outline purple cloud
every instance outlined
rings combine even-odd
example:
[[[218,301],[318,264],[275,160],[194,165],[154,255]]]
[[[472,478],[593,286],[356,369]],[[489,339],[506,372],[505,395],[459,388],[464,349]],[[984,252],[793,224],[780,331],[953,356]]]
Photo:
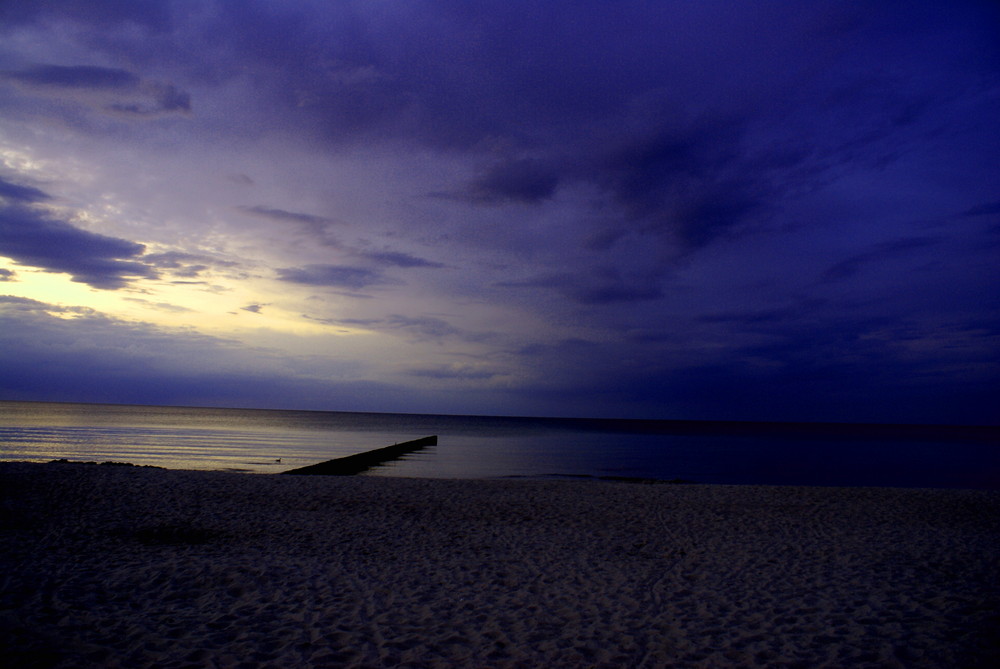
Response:
[[[701,2],[425,1],[388,13],[365,3],[222,1],[191,7],[181,0],[0,2],[0,133],[4,138],[0,255],[103,288],[132,287],[152,294],[143,308],[165,310],[172,282],[241,297],[224,311],[258,313],[269,303],[307,313],[314,323],[353,331],[348,346],[330,346],[364,371],[363,377],[410,409],[425,400],[420,388],[402,400],[396,382],[437,379],[456,392],[435,410],[450,411],[478,391],[487,410],[733,417],[851,418],[908,415],[929,420],[988,419],[984,388],[995,379],[999,155],[997,9],[988,3]],[[208,386],[246,400],[248,391],[223,374]],[[393,347],[371,355],[370,331]],[[87,349],[97,371],[111,358]],[[167,361],[157,373],[180,389]]]
[[[605,268],[595,268],[590,272],[578,275],[568,274],[545,275],[521,281],[500,282],[495,285],[501,287],[524,288],[551,288],[577,303],[585,305],[601,305],[619,303],[642,302],[661,298],[664,294],[659,284],[661,280],[655,277],[643,278],[625,278],[619,272]]]
[[[15,205],[0,208],[0,255],[8,257],[21,264],[40,268],[52,272],[64,272],[72,275],[72,280],[103,289],[120,289],[134,279],[156,277],[156,271],[140,259],[146,247],[130,241],[83,230],[38,210]]]
[[[441,263],[418,257],[408,253],[387,251],[369,251],[359,250],[354,252],[354,255],[365,259],[382,266],[406,268],[441,268],[445,266]]]
[[[38,87],[95,89],[133,89],[139,86],[140,78],[123,69],[91,66],[36,65],[20,71],[9,72],[4,75],[7,79]]]
[[[252,206],[241,206],[237,208],[241,212],[273,221],[297,223],[312,226],[318,225],[323,226],[334,223],[331,219],[310,214],[289,211],[277,208],[266,207],[261,205],[256,205]]]
[[[57,95],[61,94],[72,100],[74,94],[92,94],[105,111],[129,116],[150,117],[173,113],[188,114],[191,110],[190,94],[179,89],[175,85],[143,79],[131,72],[123,69],[81,65],[61,65],[41,64],[18,70],[0,72],[0,79],[20,84],[25,90]]]
[[[560,177],[556,170],[534,159],[514,159],[504,161],[494,165],[469,183],[465,189],[455,194],[442,193],[431,195],[468,201],[477,204],[495,205],[512,203],[537,204],[552,197],[559,183]]]
[[[277,270],[279,279],[287,282],[313,286],[332,287],[359,290],[374,285],[384,284],[391,282],[380,272],[369,268],[319,264],[312,264],[299,268],[285,268]]]
[[[40,189],[11,182],[0,177],[0,198],[18,203],[24,203],[28,204],[32,203],[41,202],[51,199],[49,195]]]

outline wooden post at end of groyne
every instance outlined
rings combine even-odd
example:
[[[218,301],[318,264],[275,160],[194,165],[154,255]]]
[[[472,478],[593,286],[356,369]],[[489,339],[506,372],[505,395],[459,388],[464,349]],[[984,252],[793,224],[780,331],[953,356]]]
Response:
[[[349,456],[334,459],[312,465],[286,471],[281,474],[310,475],[350,475],[357,474],[377,465],[396,459],[404,455],[421,449],[427,446],[437,445],[437,436],[433,435]]]

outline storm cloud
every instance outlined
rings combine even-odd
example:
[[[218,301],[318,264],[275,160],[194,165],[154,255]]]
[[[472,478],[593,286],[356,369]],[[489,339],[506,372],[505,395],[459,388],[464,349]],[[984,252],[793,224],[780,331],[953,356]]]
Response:
[[[0,256],[5,256],[23,265],[41,268],[50,272],[64,272],[72,275],[72,280],[103,289],[120,289],[136,278],[151,278],[156,276],[155,270],[141,259],[145,249],[143,245],[126,240],[87,231],[52,216],[42,209],[18,204],[0,205]],[[40,190],[4,182],[4,190],[16,200],[32,202],[48,199]]]
[[[0,273],[6,293],[48,303],[33,267],[99,289],[143,292],[124,311],[74,312],[82,328],[104,323],[148,341],[178,336],[177,357],[194,344],[179,332],[233,333],[205,344],[216,352],[272,348],[264,375],[294,398],[325,387],[334,410],[343,396],[304,371],[303,360],[357,372],[348,380],[378,407],[410,411],[767,419],[995,421],[985,389],[999,381],[997,220],[1000,9],[982,2],[641,2],[424,1],[415,3],[217,2],[54,2],[0,3],[0,199]],[[211,378],[213,401],[251,401],[234,366]],[[8,320],[64,333],[64,325],[9,305]],[[91,347],[79,353],[80,380],[109,361],[112,353]],[[156,369],[181,396],[184,374],[172,374],[166,358]],[[143,317],[151,322],[142,333],[126,325]]]

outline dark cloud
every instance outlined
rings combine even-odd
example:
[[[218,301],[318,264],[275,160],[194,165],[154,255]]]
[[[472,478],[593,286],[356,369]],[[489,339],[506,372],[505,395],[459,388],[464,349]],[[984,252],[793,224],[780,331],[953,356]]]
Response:
[[[42,202],[51,199],[48,194],[36,188],[15,183],[0,178],[0,198],[22,203],[33,203]]]
[[[174,276],[188,279],[195,278],[201,275],[205,271],[210,268],[208,265],[198,264],[192,264],[186,266],[177,268],[170,273]]]
[[[275,222],[295,224],[318,241],[322,245],[340,250],[355,258],[386,267],[414,268],[418,267],[429,268],[441,268],[443,264],[418,257],[408,253],[385,250],[377,251],[353,247],[345,244],[330,235],[328,230],[332,226],[344,226],[343,222],[325,217],[258,205],[242,206],[236,208],[243,213]]]
[[[630,285],[619,282],[606,282],[602,284],[588,285],[564,284],[561,288],[567,296],[583,304],[606,304],[624,302],[633,302],[653,300],[663,296],[662,290],[654,285]]]
[[[381,272],[369,268],[321,264],[311,264],[301,268],[286,268],[277,270],[278,278],[283,281],[305,285],[333,287],[358,290],[375,285],[391,283]]]
[[[778,168],[769,155],[749,154],[745,146],[747,120],[739,115],[689,120],[670,105],[665,109],[649,115],[653,118],[592,138],[575,150],[581,153],[564,158],[564,180],[588,183],[605,193],[618,211],[602,231],[592,234],[588,247],[597,250],[609,248],[619,239],[628,234],[641,234],[655,245],[681,253],[696,251],[759,220],[775,206],[774,202],[783,190],[775,185],[774,170]]]
[[[438,149],[448,147],[491,158],[487,170],[434,194],[475,204],[537,204],[551,199],[562,184],[586,183],[604,190],[618,209],[602,239],[612,240],[630,232],[658,235],[660,245],[675,245],[682,251],[700,248],[750,222],[772,205],[767,198],[775,187],[768,175],[756,176],[762,159],[747,155],[744,141],[753,108],[695,114],[688,109],[685,95],[702,76],[706,84],[740,88],[739,75],[716,62],[706,73],[699,62],[684,60],[690,46],[677,33],[715,14],[717,7],[690,13],[651,10],[632,4],[615,8],[590,5],[572,15],[573,30],[553,30],[567,21],[568,8],[491,3],[475,12],[458,11],[446,3],[433,3],[421,11],[408,14],[404,23],[343,9],[327,12],[310,25],[301,14],[270,11],[261,6],[223,18],[239,38],[240,59],[264,60],[287,76],[280,82],[293,118],[306,118],[327,143],[403,137]],[[290,42],[283,37],[296,31],[308,36],[322,30],[324,36]],[[746,66],[727,53],[726,65]],[[308,54],[291,44],[310,43]]]
[[[33,66],[25,69],[0,73],[0,78],[17,83],[29,91],[55,95],[67,99],[91,100],[105,111],[127,116],[150,117],[173,113],[187,114],[191,111],[190,94],[179,89],[173,84],[144,80],[133,73],[119,68],[77,65],[70,66],[45,64]]]
[[[584,355],[594,351],[596,347],[595,343],[576,337],[550,342],[536,342],[522,347],[517,350],[517,354],[535,358],[540,357],[558,357]]]
[[[51,272],[64,272],[72,275],[72,280],[103,289],[116,289],[125,287],[132,279],[156,277],[155,270],[141,259],[145,247],[140,244],[83,230],[38,210],[20,206],[0,207],[0,254],[22,264],[41,268]]]
[[[827,318],[820,328],[811,322],[791,323],[771,335],[770,341],[733,350],[727,366],[733,378],[754,379],[759,387],[768,383],[805,417],[823,411],[822,403],[838,414],[855,416],[857,421],[941,422],[952,423],[995,421],[1000,416],[991,404],[989,388],[1000,380],[1000,366],[983,358],[983,353],[993,347],[998,332],[959,323],[890,318],[854,318],[842,314],[836,319]],[[761,397],[745,400],[751,412],[761,411]],[[713,384],[719,389],[727,386],[701,382],[707,394]]]
[[[704,2],[563,2],[426,0],[391,12],[370,3],[219,1],[191,10],[186,1],[42,0],[0,4],[3,131],[28,154],[96,164],[92,201],[144,214],[129,226],[154,222],[160,244],[176,231],[177,252],[143,255],[141,246],[87,232],[47,208],[47,192],[2,180],[4,243],[39,266],[108,288],[146,274],[195,279],[224,267],[213,257],[182,253],[182,244],[238,253],[266,271],[269,264],[289,291],[320,286],[346,293],[395,283],[399,290],[372,292],[357,318],[312,318],[333,327],[370,327],[413,351],[413,370],[388,372],[468,389],[496,373],[511,389],[483,407],[520,406],[523,410],[706,418],[905,419],[951,420],[988,413],[986,388],[995,380],[996,330],[971,327],[973,317],[989,322],[996,308],[995,185],[998,179],[996,10],[984,3]],[[119,118],[185,113],[192,108],[187,89],[205,96],[204,112],[178,123],[117,124]],[[214,391],[247,400],[249,375],[190,376]],[[98,375],[115,360],[94,347],[80,358]],[[259,312],[272,298],[264,292],[227,308]],[[42,189],[75,173],[67,169],[34,172]],[[328,388],[284,377],[291,395]],[[472,323],[497,323],[493,338],[474,339]],[[112,164],[125,154],[135,157],[135,178]],[[179,389],[180,378],[165,361],[158,378]],[[115,331],[152,343],[158,332],[121,329]],[[81,312],[78,322],[97,333],[100,316]],[[323,203],[313,212],[299,212],[295,202]],[[79,182],[58,191],[82,199]],[[213,340],[204,346],[219,355],[228,345]],[[436,343],[462,340],[461,353]],[[465,355],[497,365],[486,372]]]
[[[755,224],[792,192],[813,187],[847,159],[870,151],[873,163],[896,154],[878,144],[894,133],[932,118],[936,97],[915,80],[901,82],[877,73],[856,76],[849,46],[901,10],[893,5],[877,11],[820,3],[787,13],[769,5],[739,8],[708,2],[696,9],[625,2],[613,6],[486,2],[471,10],[435,1],[395,17],[348,5],[324,7],[221,3],[207,12],[182,49],[211,52],[217,77],[235,77],[253,71],[255,88],[274,112],[273,122],[331,146],[402,140],[473,155],[492,166],[438,192],[466,202],[536,204],[550,199],[559,187],[583,182],[601,189],[616,207],[604,229],[591,235],[591,250],[607,249],[628,234],[652,235],[652,243],[691,252]],[[242,208],[247,214],[324,226],[328,219],[259,206]],[[876,63],[882,50],[866,39],[863,56]],[[928,11],[905,23],[918,30]],[[769,128],[764,142],[753,133]]]
[[[550,167],[537,160],[531,159],[517,159],[496,164],[471,183],[466,190],[456,196],[476,203],[491,204],[515,203],[536,204],[552,197],[559,183],[559,175]]]
[[[241,212],[262,218],[278,222],[306,224],[312,226],[324,226],[335,223],[334,220],[324,217],[304,213],[288,211],[283,209],[267,207],[260,205],[252,206],[241,206],[237,208]]]
[[[553,289],[575,302],[586,305],[601,305],[619,303],[642,302],[660,298],[664,295],[658,278],[623,277],[616,269],[595,269],[577,274],[561,274],[545,275],[522,281],[497,282],[498,287],[529,288],[546,288]]]
[[[986,352],[995,349],[998,332],[997,324],[904,320],[887,316],[864,317],[833,308],[792,307],[779,313],[752,312],[725,314],[709,322],[716,327],[696,329],[697,336],[634,338],[626,349],[616,342],[594,342],[577,339],[534,343],[518,353],[547,368],[546,381],[538,380],[519,391],[539,405],[604,399],[606,413],[633,411],[635,415],[656,415],[668,406],[675,417],[746,420],[817,420],[816,416],[848,416],[859,422],[990,423],[1000,418],[995,405],[995,385],[1000,379],[1000,365]],[[669,324],[674,332],[690,327],[683,321]],[[733,337],[734,332],[751,331],[752,337]]]
[[[159,268],[168,269],[180,269],[194,263],[202,263],[228,267],[236,266],[236,262],[221,260],[208,255],[183,252],[172,251],[166,252],[148,254],[144,256],[144,260],[153,265]]]
[[[369,251],[357,250],[354,255],[373,262],[379,265],[406,268],[441,268],[445,266],[444,264],[415,256],[407,253],[387,251]]]
[[[252,304],[241,307],[242,310],[257,314],[261,313],[261,312],[266,305],[264,304]]]
[[[15,281],[16,273],[8,269],[0,268],[0,282]]]
[[[774,208],[774,199],[785,189],[775,186],[774,171],[784,173],[797,168],[805,154],[763,152],[759,155],[747,155],[743,142],[747,120],[740,117],[688,120],[672,106],[638,122],[563,143],[534,148],[547,158],[506,160],[494,165],[462,190],[431,195],[479,204],[537,204],[551,198],[560,184],[585,184],[605,194],[617,209],[603,230],[592,234],[588,246],[594,250],[606,250],[628,233],[652,236],[654,242],[682,253],[697,250],[759,219]]]
[[[310,236],[321,245],[339,249],[343,248],[342,243],[330,234],[330,229],[341,222],[329,218],[311,214],[257,205],[250,206],[245,205],[237,207],[238,211],[245,214],[284,225],[293,225]]]
[[[119,102],[110,104],[106,107],[112,111],[128,115],[143,116],[152,116],[169,113],[189,113],[191,109],[191,99],[189,94],[169,84],[148,84],[145,92],[149,99],[138,102],[131,102],[127,103]]]
[[[469,367],[458,365],[419,368],[414,368],[406,371],[407,375],[420,378],[440,380],[458,380],[462,381],[475,380],[486,380],[494,378],[499,375],[497,372],[473,367]]]
[[[160,0],[34,0],[28,2],[14,1],[0,3],[0,23],[18,24],[31,23],[38,23],[68,18],[75,21],[101,27],[134,25],[158,32],[167,29],[171,24],[171,4]]]
[[[385,319],[385,323],[390,329],[402,330],[422,338],[437,339],[457,334],[459,330],[443,319],[428,316],[414,317],[394,314]]]
[[[1000,214],[1000,202],[990,202],[972,207],[962,212],[958,215],[965,217],[984,216]]]
[[[751,223],[755,217],[766,212],[771,205],[762,192],[766,187],[754,183],[748,180],[739,180],[726,183],[715,183],[701,190],[698,195],[678,204],[676,218],[667,222],[666,229],[675,235],[682,249],[695,250],[705,247],[717,239],[739,231],[744,226]]]
[[[450,337],[464,335],[461,330],[442,318],[431,316],[410,316],[399,314],[391,314],[385,318],[322,318],[303,314],[304,318],[336,327],[359,327],[391,334],[403,334],[412,340],[418,342],[439,340]]]
[[[445,320],[434,316],[409,316],[398,314],[392,314],[385,318],[350,318],[332,319],[315,317],[303,314],[305,318],[330,325],[344,327],[355,326],[385,332],[401,332],[413,337],[418,341],[435,340],[461,334],[460,330]]]
[[[139,86],[140,80],[138,76],[123,69],[92,66],[73,66],[37,65],[21,71],[9,72],[4,75],[9,79],[34,86],[61,88],[118,89],[133,89]]]
[[[302,317],[309,320],[327,325],[340,327],[347,326],[358,326],[368,328],[383,322],[383,320],[378,318],[366,319],[347,318],[341,319],[320,317],[307,314],[301,314]]]
[[[163,270],[173,276],[183,278],[193,278],[197,277],[210,268],[229,269],[237,267],[238,263],[203,254],[170,251],[166,252],[147,254],[142,257],[143,262],[159,270]]]
[[[642,216],[662,208],[666,200],[674,196],[677,188],[697,185],[708,179],[713,179],[727,168],[733,160],[740,131],[740,124],[679,124],[672,119],[665,128],[639,129],[621,141],[621,146],[614,146],[613,139],[596,162],[597,173],[594,178],[612,191],[617,199],[636,215]]]
[[[697,317],[697,322],[712,325],[721,325],[731,332],[746,332],[769,333],[780,331],[791,326],[798,326],[813,319],[819,319],[823,309],[830,306],[829,300],[817,298],[798,298],[785,305],[762,309],[748,309],[712,312]],[[630,334],[638,341],[672,341],[673,337],[668,333],[652,331],[643,331]]]
[[[926,237],[912,237],[879,244],[868,251],[853,256],[839,262],[827,269],[822,276],[823,281],[836,281],[848,278],[855,275],[867,265],[878,263],[909,254],[910,252],[934,246],[941,243],[941,239]]]
[[[41,311],[43,312],[63,309],[52,305],[48,305],[40,301],[32,299],[8,295],[0,295],[0,303],[6,311],[10,312],[17,311]]]

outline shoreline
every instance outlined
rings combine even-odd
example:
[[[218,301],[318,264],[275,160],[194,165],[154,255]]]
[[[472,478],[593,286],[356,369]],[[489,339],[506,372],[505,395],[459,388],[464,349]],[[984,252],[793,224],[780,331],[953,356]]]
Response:
[[[175,469],[234,470],[273,473],[367,452],[429,435],[439,435],[439,445],[371,473],[375,475],[438,478],[497,478],[509,476],[608,475],[690,480],[706,484],[740,484],[975,488],[1000,490],[1000,426],[913,426],[781,423],[624,421],[588,418],[572,419],[353,413],[29,403],[0,403],[0,440],[6,440],[3,459],[42,461],[63,457],[80,460],[123,460]]]
[[[744,485],[634,485],[598,480],[413,479],[388,477],[291,477],[137,467],[83,467],[70,464],[0,463],[0,650],[23,666],[426,666],[988,666],[1000,659],[996,611],[1000,609],[1000,492],[963,489],[771,487]]]
[[[1000,485],[938,485],[855,483],[783,483],[697,480],[680,477],[668,478],[645,476],[575,473],[515,474],[488,476],[446,476],[390,475],[377,473],[379,468],[390,468],[406,461],[404,457],[397,460],[384,462],[363,471],[328,473],[317,474],[323,476],[357,476],[381,478],[423,479],[441,481],[586,481],[660,485],[685,485],[749,487],[875,489],[979,491],[1000,493]],[[159,470],[164,471],[239,474],[257,476],[268,476],[293,473],[289,470],[262,471],[233,467],[209,469],[174,467],[114,460],[71,460],[64,457],[50,460],[0,460],[0,466],[8,464],[55,465],[79,465]],[[305,469],[341,460],[349,460],[355,456],[346,457],[305,466],[298,469]],[[279,460],[272,463],[264,463],[276,468],[282,466]]]

